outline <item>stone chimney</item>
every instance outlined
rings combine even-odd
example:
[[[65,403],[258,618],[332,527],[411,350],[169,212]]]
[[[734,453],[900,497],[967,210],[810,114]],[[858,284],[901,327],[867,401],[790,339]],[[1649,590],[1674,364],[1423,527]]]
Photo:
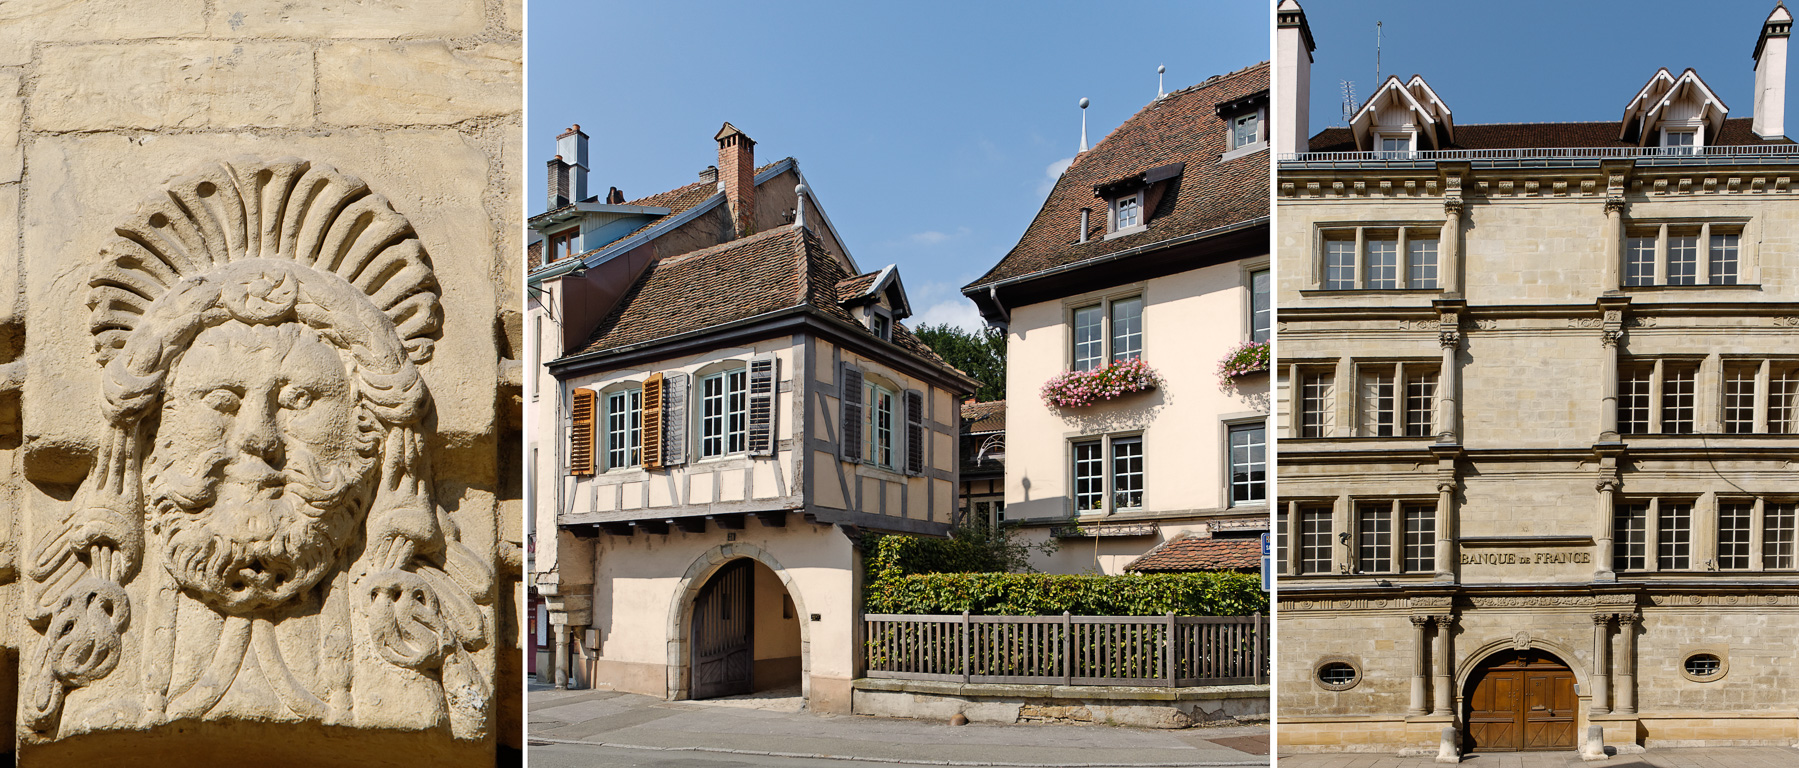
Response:
[[[578,202],[587,199],[587,176],[589,168],[588,136],[582,132],[579,125],[575,124],[557,137],[557,149],[559,156],[569,163],[570,182],[567,187],[567,193],[571,202]]]
[[[1277,8],[1277,32],[1275,69],[1276,89],[1279,99],[1270,117],[1275,127],[1274,153],[1295,153],[1308,151],[1309,129],[1310,68],[1313,61],[1312,53],[1315,45],[1304,11],[1296,0],[1281,0]]]
[[[1762,139],[1776,139],[1784,136],[1785,89],[1788,41],[1793,18],[1783,4],[1778,4],[1764,22],[1753,53],[1755,61],[1755,98],[1752,129]]]
[[[719,143],[718,158],[719,179],[725,193],[736,237],[743,237],[754,233],[755,184],[754,179],[755,164],[753,150],[755,142],[727,121],[714,138]]]
[[[563,159],[562,155],[558,155],[548,162],[548,183],[547,210],[554,210],[567,205],[571,202],[570,195],[570,166]]]

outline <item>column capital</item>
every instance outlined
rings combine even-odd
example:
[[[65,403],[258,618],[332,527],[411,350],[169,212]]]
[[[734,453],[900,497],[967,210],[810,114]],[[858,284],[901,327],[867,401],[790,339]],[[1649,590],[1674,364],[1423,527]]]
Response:
[[[1442,348],[1448,350],[1453,350],[1458,347],[1461,335],[1460,330],[1444,330],[1439,332],[1439,343]]]
[[[1451,217],[1458,217],[1462,214],[1464,206],[1463,198],[1459,196],[1450,196],[1445,198],[1443,203],[1446,216]]]
[[[1409,617],[1412,623],[1421,629],[1432,622],[1432,617],[1429,615],[1415,614]]]
[[[1609,625],[1610,621],[1614,618],[1615,614],[1609,613],[1592,613],[1591,617],[1595,625]]]
[[[1620,613],[1615,615],[1622,628],[1634,624],[1638,621],[1640,617],[1634,613]]]
[[[1620,487],[1620,482],[1618,478],[1614,477],[1602,477],[1595,483],[1595,490],[1602,493],[1614,493],[1618,491]]]
[[[1436,614],[1430,618],[1441,628],[1446,629],[1453,625],[1454,620],[1454,616],[1450,614]]]
[[[1607,348],[1616,348],[1620,343],[1625,335],[1623,329],[1607,329],[1602,332],[1602,345]]]
[[[1625,206],[1625,201],[1623,197],[1609,197],[1605,200],[1604,207],[1605,213],[1610,214],[1621,214]]]

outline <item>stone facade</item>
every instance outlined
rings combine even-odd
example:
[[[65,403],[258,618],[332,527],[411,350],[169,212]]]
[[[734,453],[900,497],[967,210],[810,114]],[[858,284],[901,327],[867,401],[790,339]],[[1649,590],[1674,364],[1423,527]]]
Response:
[[[1543,714],[1519,713],[1522,749],[1576,748],[1572,735],[1602,724],[1607,744],[1627,751],[1641,747],[1790,743],[1798,733],[1788,636],[1799,619],[1799,582],[1788,515],[1799,486],[1790,469],[1794,429],[1787,369],[1799,349],[1794,327],[1799,202],[1791,199],[1787,138],[1749,135],[1747,120],[1715,113],[1696,74],[1659,71],[1644,92],[1667,107],[1661,124],[1632,107],[1622,123],[1454,127],[1428,84],[1390,80],[1352,125],[1314,136],[1311,153],[1283,156],[1278,170],[1280,535],[1279,733],[1283,751],[1437,751],[1443,728],[1457,729],[1461,748],[1504,748],[1494,702],[1544,701]],[[1530,681],[1570,680],[1568,700],[1484,688],[1507,660],[1527,658],[1544,670]],[[1482,137],[1532,129],[1525,149],[1495,161]],[[1282,46],[1310,39],[1296,2],[1282,3]],[[1675,149],[1669,135],[1690,128],[1701,134],[1704,153]],[[1786,27],[1771,17],[1763,38],[1784,40]],[[1373,141],[1403,135],[1398,153]],[[1399,127],[1438,124],[1410,135]]]
[[[152,762],[220,755],[261,764],[391,764],[399,758],[478,766],[519,745],[518,603],[522,510],[517,479],[520,317],[517,296],[522,249],[514,150],[522,121],[520,15],[517,3],[443,0],[398,9],[360,4],[18,3],[0,13],[0,255],[1,461],[6,461],[4,597],[15,608],[0,637],[16,664],[20,764],[73,764],[127,753]]]

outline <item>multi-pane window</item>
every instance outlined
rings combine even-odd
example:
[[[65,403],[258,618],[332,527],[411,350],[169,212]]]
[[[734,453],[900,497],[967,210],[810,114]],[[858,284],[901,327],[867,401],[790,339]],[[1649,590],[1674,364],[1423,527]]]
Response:
[[[1097,368],[1103,358],[1103,308],[1098,305],[1074,309],[1074,334],[1073,371],[1088,371]]]
[[[895,394],[883,387],[867,383],[865,402],[867,406],[865,431],[867,435],[868,445],[865,453],[866,461],[882,467],[894,468],[895,438]]]
[[[1433,290],[1439,288],[1438,242],[1440,227],[1364,227],[1326,230],[1323,234],[1322,288],[1326,290]]]
[[[641,462],[642,419],[642,390],[633,389],[611,392],[606,397],[606,465],[607,469],[639,466]]]
[[[1738,281],[1738,251],[1740,234],[1711,234],[1709,246],[1709,283],[1713,285],[1735,285]]]
[[[1111,349],[1110,360],[1114,362],[1141,357],[1143,336],[1143,322],[1142,318],[1143,302],[1141,296],[1113,301],[1111,305]]]
[[[1437,375],[1435,367],[1403,363],[1392,365],[1358,366],[1360,406],[1360,435],[1372,437],[1397,436],[1428,436],[1432,434]]]
[[[1403,506],[1405,527],[1404,556],[1404,570],[1409,573],[1429,572],[1435,570],[1435,506],[1413,505]]]
[[[1795,568],[1795,539],[1796,505],[1789,502],[1765,502],[1764,507],[1763,534],[1763,568],[1767,570],[1790,570]]]
[[[548,244],[546,263],[560,260],[574,254],[575,243],[579,233],[579,226],[551,235],[547,238]]]
[[[1692,506],[1690,502],[1661,500],[1656,518],[1657,531],[1657,568],[1663,570],[1685,570],[1690,567]]]
[[[1114,209],[1114,232],[1136,226],[1140,223],[1140,201],[1138,195],[1132,194],[1115,200]]]
[[[1725,223],[1679,224],[1648,224],[1631,227],[1624,242],[1623,285],[1627,287],[1660,285],[1681,286],[1716,285],[1737,285],[1743,272],[1739,258],[1742,223]]]
[[[1619,503],[1614,510],[1614,557],[1613,570],[1618,571],[1644,570],[1647,566],[1646,544],[1648,505],[1644,503]]]
[[[1359,569],[1366,573],[1383,573],[1393,571],[1393,525],[1391,505],[1384,502],[1360,505],[1358,511],[1358,549]]]
[[[1112,457],[1113,510],[1135,509],[1143,506],[1143,446],[1141,437],[1115,438],[1111,441]]]
[[[1073,443],[1075,506],[1077,512],[1103,511],[1104,497],[1104,465],[1101,442],[1096,440]]]
[[[1132,296],[1075,308],[1072,317],[1073,327],[1072,369],[1078,371],[1092,371],[1107,363],[1142,357],[1144,336],[1143,313],[1144,303],[1141,296]]]
[[[1668,285],[1697,285],[1698,267],[1698,235],[1694,233],[1670,234],[1667,242],[1668,256]]]
[[[1689,434],[1694,432],[1696,366],[1667,363],[1663,365],[1661,426],[1663,434]]]
[[[1283,574],[1288,573],[1288,562],[1287,558],[1288,544],[1288,515],[1284,514],[1276,514],[1275,557],[1275,564],[1277,572]]]
[[[1726,360],[1723,372],[1723,428],[1726,433],[1735,434],[1764,433],[1773,434],[1799,434],[1799,425],[1793,421],[1799,414],[1799,362],[1775,360]],[[1765,430],[1758,425],[1758,418],[1764,415],[1758,411],[1757,401],[1764,370],[1766,382]]]
[[[891,320],[883,314],[876,312],[870,315],[870,328],[874,335],[884,340],[890,339]]]
[[[1272,318],[1270,274],[1269,270],[1258,270],[1250,274],[1251,294],[1251,340],[1257,342],[1268,342],[1271,337]]]
[[[1664,131],[1664,145],[1668,154],[1693,154],[1696,140],[1696,131]]]
[[[1332,521],[1330,509],[1301,509],[1300,514],[1300,572],[1304,574],[1327,573],[1331,571]]]
[[[1259,113],[1252,113],[1236,118],[1233,122],[1232,149],[1248,146],[1260,142],[1260,124]]]
[[[1648,434],[1650,427],[1650,397],[1653,369],[1645,366],[1619,370],[1618,427],[1621,434]]]
[[[747,436],[747,371],[740,368],[710,375],[701,379],[701,457],[707,458],[745,452]]]
[[[1230,426],[1228,435],[1230,446],[1230,502],[1232,506],[1266,501],[1266,445],[1265,426],[1261,423]]]
[[[1770,384],[1768,424],[1770,434],[1799,434],[1799,423],[1795,423],[1795,417],[1799,415],[1799,366],[1788,363],[1770,365]]]
[[[1351,240],[1327,240],[1325,244],[1326,254],[1324,285],[1325,290],[1349,290],[1356,288],[1355,271],[1355,243]]]
[[[1751,532],[1754,504],[1750,502],[1725,502],[1720,504],[1718,513],[1717,568],[1721,570],[1745,570],[1751,568],[1750,557]]]
[[[1756,382],[1758,366],[1730,365],[1725,367],[1722,393],[1723,397],[1723,427],[1727,434],[1747,434],[1754,431]]]
[[[1334,407],[1333,388],[1333,376],[1329,371],[1303,371],[1299,377],[1300,401],[1299,436],[1306,438],[1329,437],[1332,429],[1332,411]]]
[[[1411,140],[1409,136],[1403,136],[1382,135],[1380,139],[1380,151],[1389,154],[1397,154],[1410,152],[1411,147]]]
[[[1438,241],[1434,239],[1413,239],[1408,242],[1409,251],[1408,258],[1408,287],[1416,289],[1434,289],[1438,287]]]

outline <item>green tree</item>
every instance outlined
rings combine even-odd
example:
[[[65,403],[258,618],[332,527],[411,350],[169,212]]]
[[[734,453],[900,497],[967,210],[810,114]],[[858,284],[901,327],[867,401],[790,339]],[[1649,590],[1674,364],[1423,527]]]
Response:
[[[1004,399],[1005,393],[1006,340],[1004,334],[988,326],[973,332],[946,323],[919,327],[914,333],[944,360],[983,383],[975,398],[983,402]]]

